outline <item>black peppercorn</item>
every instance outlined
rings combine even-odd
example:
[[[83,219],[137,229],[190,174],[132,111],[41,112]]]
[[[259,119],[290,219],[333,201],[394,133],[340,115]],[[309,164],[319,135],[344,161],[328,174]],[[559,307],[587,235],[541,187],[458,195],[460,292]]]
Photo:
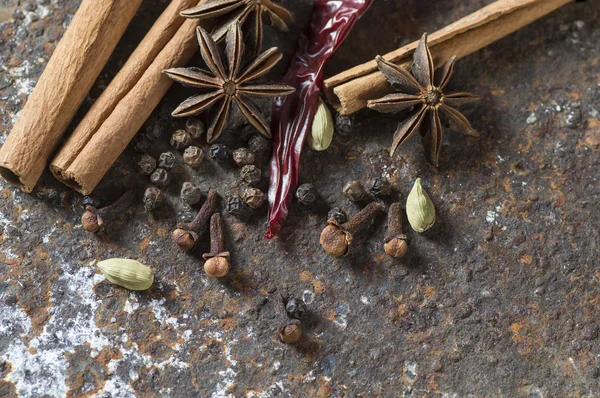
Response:
[[[292,298],[287,302],[286,307],[286,311],[289,317],[301,320],[305,316],[308,311],[306,304],[303,300],[299,299]]]
[[[310,206],[314,204],[317,200],[318,194],[316,190],[312,184],[303,184],[296,190],[296,197],[299,203],[306,206]]]
[[[347,135],[351,133],[353,127],[352,124],[352,120],[349,116],[338,114],[336,116],[336,125],[335,127],[337,132],[341,135]]]
[[[151,143],[149,139],[143,134],[137,134],[134,138],[133,143],[132,141],[132,146],[135,151],[139,153],[147,153],[151,146]]]
[[[253,165],[246,165],[241,170],[241,177],[247,184],[254,185],[259,184],[262,176],[262,173],[260,169]]]
[[[254,164],[255,160],[255,154],[247,148],[237,148],[233,153],[233,158],[236,164],[241,167]]]
[[[230,156],[230,152],[228,148],[224,145],[220,144],[215,144],[211,146],[210,151],[210,157],[214,160],[218,162],[223,163],[229,160]]]
[[[176,160],[175,155],[171,152],[166,152],[161,154],[159,158],[158,165],[161,168],[168,170],[172,169],[175,165],[176,164]]]
[[[344,196],[345,196],[352,201],[358,202],[364,199],[366,195],[366,191],[360,182],[356,180],[351,180],[344,186],[343,191]]]
[[[201,148],[194,146],[189,146],[184,152],[183,158],[185,163],[192,167],[196,168],[200,166],[204,158],[204,154]]]
[[[386,178],[376,177],[370,182],[369,187],[369,191],[376,197],[382,197],[389,196],[392,190],[390,182]]]
[[[145,154],[140,157],[140,158],[136,164],[136,168],[140,174],[145,175],[149,175],[156,169],[157,165],[157,163],[155,159],[149,155]]]
[[[258,188],[249,187],[245,189],[242,195],[242,198],[251,209],[257,209],[263,205],[265,198],[265,194]]]
[[[147,213],[155,210],[161,206],[163,202],[163,197],[162,193],[159,188],[154,187],[150,187],[146,189],[144,196],[144,207]]]
[[[90,195],[88,196],[84,196],[82,200],[82,205],[85,209],[88,206],[93,206],[91,207],[99,208],[103,207],[103,200],[96,196],[92,196]]]
[[[250,150],[256,154],[262,155],[263,154],[268,153],[268,152],[270,148],[270,143],[267,139],[260,135],[254,135],[249,141],[248,145]]]
[[[189,205],[194,205],[200,202],[203,196],[204,196],[202,191],[200,187],[196,185],[189,182],[184,182],[180,194],[182,200]]]
[[[187,131],[183,130],[177,130],[172,136],[170,142],[171,146],[176,149],[180,150],[185,148],[191,144],[191,136]]]
[[[164,128],[159,124],[152,123],[147,125],[145,134],[148,139],[150,142],[154,142],[160,138],[161,138],[164,132]]]
[[[241,197],[237,195],[232,195],[228,200],[226,204],[226,209],[228,213],[236,217],[243,217],[247,215],[249,208]]]
[[[340,208],[339,207],[335,207],[328,212],[328,220],[333,219],[337,222],[337,223],[342,224],[346,223],[348,219],[347,213]]]
[[[165,169],[161,168],[157,168],[151,175],[150,179],[153,184],[164,187],[168,185],[170,181],[170,177],[168,173]]]
[[[201,138],[201,136],[205,133],[206,129],[205,123],[196,118],[192,117],[187,120],[185,126],[186,131],[187,131],[192,138],[197,139]]]
[[[251,125],[247,125],[238,131],[238,135],[239,139],[245,142],[248,142],[257,132],[256,128]]]

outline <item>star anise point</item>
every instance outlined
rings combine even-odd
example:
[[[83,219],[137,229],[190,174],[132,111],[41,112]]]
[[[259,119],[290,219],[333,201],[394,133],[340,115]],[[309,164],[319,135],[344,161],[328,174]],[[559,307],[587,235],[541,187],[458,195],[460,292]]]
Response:
[[[256,97],[269,98],[289,95],[295,91],[293,87],[282,84],[263,84],[251,83],[256,79],[270,71],[281,58],[281,54],[277,54],[277,48],[269,49],[242,68],[243,42],[240,25],[236,23],[227,34],[226,51],[227,69],[216,43],[209,33],[198,26],[197,33],[202,57],[210,72],[197,68],[174,68],[163,71],[170,78],[186,86],[209,90],[208,91],[188,98],[177,107],[172,114],[175,117],[184,117],[195,116],[209,108],[213,114],[207,130],[207,141],[211,143],[217,140],[222,132],[227,121],[232,103],[236,104],[248,121],[262,134],[269,138],[271,135],[268,123],[258,107],[251,102],[247,97]]]
[[[293,19],[292,14],[285,8],[272,2],[272,0],[210,0],[195,7],[182,11],[181,15],[187,18],[206,19],[218,17],[219,21],[212,32],[213,39],[217,42],[224,39],[229,29],[237,23],[245,26],[250,25],[248,31],[251,37],[250,42],[250,53],[257,54],[262,47],[263,33],[263,18],[269,26],[272,26],[281,31],[286,32],[289,30],[288,25],[292,23]]]
[[[441,113],[452,123],[459,132],[467,135],[478,136],[466,118],[458,111],[454,107],[474,101],[481,97],[467,93],[455,93],[446,95],[443,91],[448,82],[453,71],[456,57],[451,57],[436,71],[432,56],[427,44],[426,32],[422,37],[415,51],[411,68],[413,74],[399,66],[387,61],[381,56],[376,56],[376,61],[381,72],[397,92],[378,99],[368,101],[368,107],[379,112],[388,113],[398,113],[408,111],[408,116],[400,124],[395,132],[390,150],[391,157],[395,155],[401,145],[418,131],[420,131],[427,159],[437,167],[439,163],[439,156],[443,133],[439,115]]]

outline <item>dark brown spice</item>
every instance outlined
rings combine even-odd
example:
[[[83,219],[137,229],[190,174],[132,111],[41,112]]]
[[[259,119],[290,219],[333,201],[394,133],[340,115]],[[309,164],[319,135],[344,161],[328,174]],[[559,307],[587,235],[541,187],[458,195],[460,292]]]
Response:
[[[150,179],[152,183],[159,186],[164,187],[168,186],[170,182],[170,176],[167,170],[166,170],[162,168],[158,168],[151,174]]]
[[[329,225],[323,230],[320,239],[320,243],[324,250],[329,254],[336,257],[344,256],[348,254],[353,239],[353,235],[361,229],[365,225],[373,220],[377,214],[383,209],[383,205],[375,202],[368,205],[346,223],[340,225],[334,218],[328,220]]]
[[[390,182],[386,179],[381,177],[376,177],[371,181],[369,185],[369,189],[370,193],[379,198],[391,195],[392,189]]]
[[[172,169],[175,165],[176,164],[176,160],[175,155],[171,152],[165,152],[160,155],[158,165],[161,168],[168,170]]]
[[[211,158],[216,161],[220,163],[224,163],[228,161],[230,155],[230,151],[228,147],[222,144],[215,144],[210,147],[209,152]]]
[[[247,119],[260,133],[269,138],[271,137],[270,125],[257,107],[247,97],[277,97],[289,95],[295,91],[293,87],[281,84],[251,84],[250,82],[265,74],[277,64],[282,56],[276,47],[271,48],[250,61],[244,70],[242,66],[244,47],[240,27],[237,23],[227,32],[226,54],[228,70],[226,71],[219,48],[211,36],[203,28],[197,27],[197,34],[202,57],[211,73],[206,72],[198,68],[174,68],[163,71],[170,78],[186,86],[213,90],[189,98],[179,105],[173,113],[173,117],[187,117],[197,115],[210,107],[214,113],[207,131],[207,142],[212,143],[218,139],[226,124],[232,104],[235,103]]]
[[[378,55],[376,59],[379,69],[397,92],[376,100],[368,101],[368,107],[382,113],[396,113],[411,110],[407,118],[398,127],[394,135],[389,155],[394,156],[400,146],[413,135],[416,131],[420,131],[427,158],[433,165],[438,166],[443,132],[439,114],[440,112],[451,122],[455,129],[466,135],[478,136],[464,116],[453,107],[458,106],[478,100],[480,97],[469,93],[461,92],[447,95],[442,92],[449,80],[453,70],[456,57],[452,57],[444,63],[441,68],[435,71],[432,57],[427,44],[427,35],[424,34],[414,54],[412,69],[412,74],[403,68],[387,61]]]
[[[302,320],[308,312],[307,307],[305,303],[302,299],[290,298],[285,305],[288,316],[292,318]]]
[[[98,232],[107,224],[115,221],[130,213],[135,200],[135,195],[133,191],[128,191],[112,204],[108,206],[98,209],[92,206],[87,206],[86,211],[81,218],[83,227],[85,231],[94,233]]]
[[[172,234],[172,239],[182,251],[188,251],[192,249],[198,240],[208,229],[209,221],[212,215],[216,211],[218,199],[217,191],[210,190],[205,202],[193,221],[188,224],[181,224]]]
[[[262,155],[269,154],[271,145],[270,141],[269,141],[262,136],[256,134],[249,139],[248,145],[250,150],[254,153],[258,155]]]
[[[347,222],[348,218],[347,213],[342,209],[338,207],[335,207],[328,212],[328,219],[335,219],[337,223],[342,224],[346,222]]]
[[[227,200],[226,207],[226,211],[230,214],[236,217],[241,218],[247,218],[250,208],[242,198],[238,195],[233,195]]]
[[[182,12],[181,15],[188,18],[208,19],[219,18],[222,23],[216,25],[212,32],[212,36],[215,41],[219,41],[225,37],[229,29],[237,24],[242,25],[247,21],[251,25],[248,30],[251,35],[250,43],[252,52],[257,53],[262,48],[263,30],[263,16],[268,26],[272,26],[283,32],[288,32],[288,26],[293,20],[291,13],[283,7],[272,2],[272,0],[212,0],[189,9]]]
[[[354,202],[359,202],[363,200],[366,196],[366,192],[362,184],[357,180],[351,180],[344,186],[343,190],[343,194],[349,199]]]
[[[206,261],[204,268],[207,275],[218,278],[225,277],[228,273],[230,268],[230,264],[228,260],[230,253],[225,251],[224,246],[224,240],[222,220],[220,213],[214,213],[211,218],[210,223],[211,253],[204,254],[203,257]]]
[[[260,208],[263,204],[265,200],[265,195],[259,188],[247,187],[242,194],[242,198],[248,206],[252,209],[256,209]]]
[[[402,257],[406,254],[408,247],[407,240],[406,242],[407,237],[402,232],[402,209],[400,203],[394,203],[389,207],[388,218],[388,230],[384,245],[384,250],[389,256],[397,258]]]
[[[154,187],[150,187],[146,189],[144,196],[144,207],[147,213],[155,210],[161,206],[163,202],[163,195],[159,188]]]
[[[247,165],[242,168],[240,174],[242,179],[248,184],[252,185],[259,184],[261,180],[262,175],[262,171],[257,167],[253,165]]]
[[[190,134],[185,130],[177,130],[172,136],[170,140],[170,143],[173,148],[180,150],[185,148],[191,144],[192,138]]]
[[[186,148],[184,152],[183,158],[185,163],[192,167],[196,168],[201,165],[204,158],[204,153],[201,148],[195,146],[191,146]]]
[[[205,133],[206,129],[205,123],[196,118],[192,117],[187,120],[185,126],[186,131],[189,133],[192,138],[197,139],[201,138],[201,136]]]
[[[301,322],[297,319],[289,319],[286,307],[286,300],[282,297],[280,297],[275,304],[276,317],[278,324],[276,334],[281,341],[287,344],[293,344],[297,343],[302,339],[303,331]]]
[[[239,167],[243,167],[247,165],[251,165],[255,163],[255,154],[247,148],[237,148],[233,153],[233,158],[235,162]]]
[[[316,189],[312,184],[307,183],[301,185],[296,192],[296,197],[299,203],[305,206],[310,206],[314,205],[317,201],[318,197],[318,193]]]
[[[139,173],[146,176],[150,175],[156,169],[157,165],[157,163],[155,159],[151,156],[147,154],[143,154],[136,164],[136,167]]]
[[[202,189],[198,186],[190,182],[184,182],[181,189],[180,194],[182,201],[189,205],[195,205],[199,203],[204,195]]]

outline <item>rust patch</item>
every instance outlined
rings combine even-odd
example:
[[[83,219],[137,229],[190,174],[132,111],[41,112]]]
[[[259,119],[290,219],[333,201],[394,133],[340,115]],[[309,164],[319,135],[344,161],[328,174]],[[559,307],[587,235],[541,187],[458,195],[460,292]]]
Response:
[[[0,381],[0,397],[7,398],[18,398],[15,385],[7,381],[1,380]]]
[[[67,392],[67,397],[88,397],[92,396],[104,386],[108,373],[107,365],[101,360],[105,359],[105,355],[93,357],[89,344],[76,347],[73,353],[66,353],[65,356],[68,362],[67,378],[66,383],[69,388]]]

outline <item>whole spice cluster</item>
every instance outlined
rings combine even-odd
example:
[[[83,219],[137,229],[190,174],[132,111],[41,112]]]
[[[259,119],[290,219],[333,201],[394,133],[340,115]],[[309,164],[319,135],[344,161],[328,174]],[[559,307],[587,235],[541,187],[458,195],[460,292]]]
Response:
[[[328,224],[323,230],[320,237],[320,243],[325,252],[335,257],[345,256],[349,254],[354,239],[354,235],[362,231],[372,223],[384,208],[381,202],[376,201],[368,204],[359,212],[348,220],[346,213],[339,208],[332,209],[328,215]],[[421,179],[418,177],[406,201],[406,210],[409,222],[414,230],[421,233],[431,228],[435,222],[435,208],[430,198],[421,185]],[[407,237],[403,232],[402,222],[403,220],[401,203],[397,202],[390,205],[388,212],[388,230],[384,242],[383,250],[390,256],[397,258],[402,257],[407,253],[408,247]],[[343,194],[353,202],[364,203],[368,196],[361,183],[357,180],[352,180],[344,186]],[[375,198],[391,195],[391,186],[387,180],[380,178],[374,178],[370,184],[370,191]]]

